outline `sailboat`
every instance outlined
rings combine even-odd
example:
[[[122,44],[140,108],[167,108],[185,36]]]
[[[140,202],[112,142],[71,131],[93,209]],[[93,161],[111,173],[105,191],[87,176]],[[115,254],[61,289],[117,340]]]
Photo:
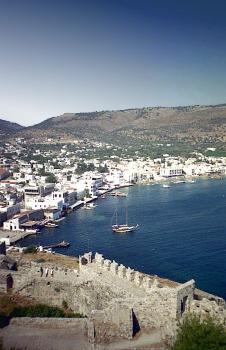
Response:
[[[131,232],[137,229],[139,226],[138,224],[134,226],[129,226],[128,223],[128,212],[126,207],[126,223],[124,224],[118,224],[118,212],[116,208],[114,216],[115,216],[115,223],[116,224],[112,225],[112,229],[114,232],[121,233]]]

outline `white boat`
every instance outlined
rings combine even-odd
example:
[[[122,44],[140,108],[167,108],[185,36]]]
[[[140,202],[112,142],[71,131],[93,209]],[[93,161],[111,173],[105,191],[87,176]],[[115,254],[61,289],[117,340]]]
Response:
[[[45,227],[50,228],[55,228],[59,226],[60,225],[58,225],[54,223],[50,222],[46,224],[45,223]]]
[[[98,205],[96,205],[93,203],[88,203],[90,204],[85,204],[83,208],[84,209],[89,210],[93,209]]]
[[[135,231],[139,226],[138,224],[133,226],[134,225],[128,225],[128,212],[126,207],[126,223],[124,224],[118,224],[118,213],[116,209],[114,216],[115,216],[115,223],[116,224],[112,225],[112,231],[118,233],[125,233]]]
[[[132,232],[136,230],[139,226],[138,224],[134,226],[129,226],[125,224],[126,225],[112,225],[112,230],[115,232],[119,233],[123,233]]]
[[[170,188],[170,185],[168,184],[163,184],[162,187],[165,188]]]
[[[195,183],[197,181],[193,180],[188,180],[187,183]]]

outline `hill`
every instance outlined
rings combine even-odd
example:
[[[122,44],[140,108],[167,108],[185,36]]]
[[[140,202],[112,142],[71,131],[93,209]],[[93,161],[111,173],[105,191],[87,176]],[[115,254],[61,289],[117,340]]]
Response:
[[[0,120],[0,135],[3,136],[7,134],[11,134],[22,130],[24,127],[16,123],[15,123],[1,119]]]
[[[113,111],[107,111],[84,113],[66,113],[62,115],[48,119],[32,127],[27,128],[22,131],[23,134],[28,136],[41,135],[61,135],[59,134],[70,135],[79,138],[88,138],[94,140],[110,141],[115,143],[128,141],[137,143],[145,141],[166,141],[191,142],[195,144],[201,142],[226,142],[226,104],[212,106],[204,106],[168,107],[152,107],[137,109],[132,109]]]

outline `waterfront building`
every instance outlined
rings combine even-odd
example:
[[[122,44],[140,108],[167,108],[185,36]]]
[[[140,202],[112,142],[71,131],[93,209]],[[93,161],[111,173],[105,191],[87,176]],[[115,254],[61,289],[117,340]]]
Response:
[[[44,213],[42,209],[38,209],[40,210],[34,210],[26,211],[16,215],[12,218],[9,220],[4,222],[3,227],[4,230],[15,231],[17,231],[24,230],[23,225],[29,221],[36,222],[44,219]],[[30,227],[33,226],[35,225],[30,225]]]
[[[183,175],[183,170],[180,166],[180,168],[172,166],[169,167],[165,166],[166,167],[161,167],[160,170],[160,176],[165,177],[170,177],[179,176]]]

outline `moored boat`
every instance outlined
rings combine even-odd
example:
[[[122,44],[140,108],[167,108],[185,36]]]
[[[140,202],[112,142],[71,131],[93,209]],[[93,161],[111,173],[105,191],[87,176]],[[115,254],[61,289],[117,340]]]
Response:
[[[46,224],[45,223],[45,227],[50,228],[55,228],[59,226],[60,225],[58,225],[54,223],[50,222]]]
[[[85,204],[83,208],[84,209],[88,210],[93,209],[98,206],[93,203],[88,203],[90,204]]]
[[[118,213],[116,209],[114,214],[115,218],[115,223],[116,224],[112,225],[112,231],[114,232],[121,233],[125,233],[134,231],[139,227],[138,223],[137,225],[128,225],[128,212],[126,207],[126,223],[124,224],[118,224]]]
[[[162,187],[165,188],[170,188],[170,185],[168,184],[163,184]]]

